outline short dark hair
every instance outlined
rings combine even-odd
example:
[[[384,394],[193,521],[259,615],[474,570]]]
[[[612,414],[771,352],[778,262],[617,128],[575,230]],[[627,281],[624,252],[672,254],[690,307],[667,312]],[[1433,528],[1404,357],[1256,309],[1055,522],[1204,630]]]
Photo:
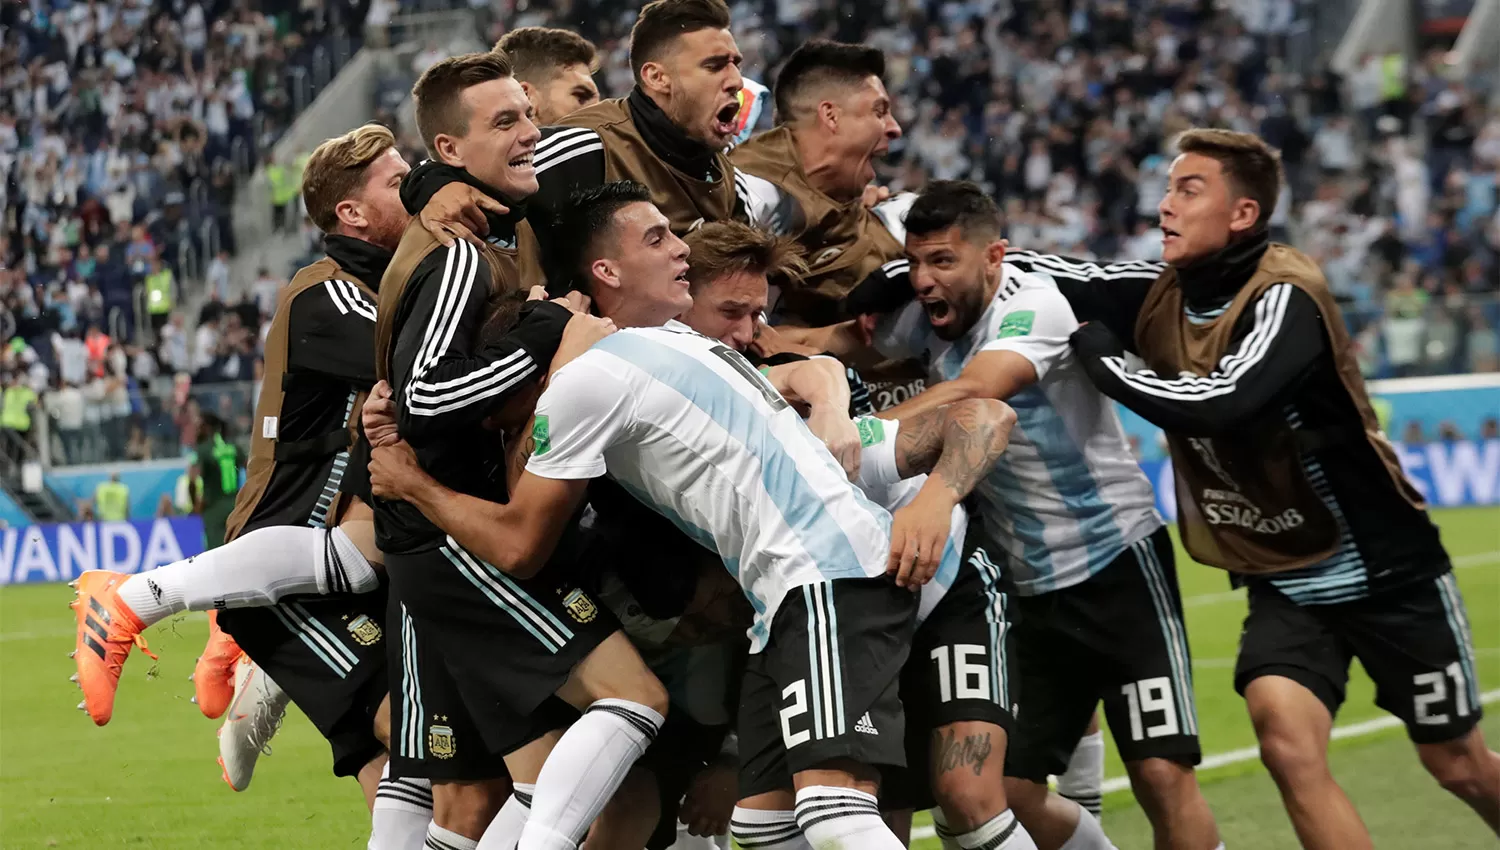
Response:
[[[1235,195],[1256,201],[1260,209],[1257,225],[1266,223],[1277,205],[1283,170],[1279,153],[1262,139],[1254,134],[1221,129],[1200,128],[1186,131],[1176,137],[1175,146],[1179,153],[1205,156],[1219,162],[1231,190]]]
[[[578,64],[586,66],[591,74],[598,70],[599,61],[595,45],[581,35],[566,29],[532,26],[514,29],[504,35],[495,45],[495,50],[504,54],[510,60],[514,76],[519,80],[534,83],[545,81],[567,66]]]
[[[764,274],[771,283],[781,284],[800,279],[808,270],[797,242],[787,237],[780,237],[740,222],[720,221],[704,224],[683,237],[690,248],[688,276],[691,292],[695,294],[707,283],[738,273]]]
[[[653,201],[650,189],[634,180],[620,180],[574,192],[556,215],[554,222],[555,233],[566,235],[556,241],[547,276],[551,292],[575,289],[589,293],[593,290],[586,268],[596,255],[600,241],[612,228],[616,214],[630,204]]]
[[[513,76],[511,61],[502,53],[488,51],[457,55],[436,62],[421,75],[412,90],[418,129],[429,155],[436,158],[435,137],[441,134],[463,137],[468,131],[468,115],[460,99],[464,90],[483,83]]]
[[[724,0],[654,0],[642,8],[631,31],[629,51],[632,70],[636,84],[641,83],[641,70],[646,63],[657,60],[664,49],[679,36],[705,29],[728,29],[731,22],[730,9]]]
[[[939,180],[928,183],[912,204],[904,221],[907,234],[921,236],[941,232],[957,225],[967,238],[972,235],[992,240],[1000,237],[1000,211],[995,201],[973,182],[957,180]]]
[[[782,121],[790,120],[800,100],[830,84],[854,86],[862,83],[871,75],[883,80],[886,66],[884,54],[878,49],[863,45],[821,40],[815,40],[804,43],[792,52],[778,74],[773,89],[775,108]]]

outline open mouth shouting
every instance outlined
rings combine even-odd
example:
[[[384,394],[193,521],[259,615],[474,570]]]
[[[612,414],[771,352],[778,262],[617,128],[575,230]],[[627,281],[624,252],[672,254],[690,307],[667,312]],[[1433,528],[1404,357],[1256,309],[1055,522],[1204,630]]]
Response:
[[[918,299],[931,325],[935,327],[942,327],[950,322],[954,313],[949,303],[944,299],[936,297]]]
[[[740,105],[737,99],[732,98],[715,113],[711,129],[716,136],[726,139],[734,135],[738,127],[738,114],[740,110]]]
[[[508,166],[511,170],[529,174],[534,170],[533,161],[534,151],[529,151],[524,154],[508,161]]]

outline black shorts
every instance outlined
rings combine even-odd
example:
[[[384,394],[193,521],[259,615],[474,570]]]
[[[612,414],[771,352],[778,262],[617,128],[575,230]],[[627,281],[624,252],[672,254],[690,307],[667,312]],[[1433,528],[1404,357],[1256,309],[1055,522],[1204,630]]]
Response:
[[[846,759],[880,768],[906,766],[904,716],[898,694],[899,673],[909,654],[919,597],[882,577],[838,580],[789,589],[773,619],[767,646],[748,658],[740,697],[738,727],[741,760],[740,799],[769,791],[792,787],[792,775],[835,759]]]
[[[647,850],[664,850],[676,841],[680,804],[692,781],[719,756],[731,721],[732,692],[738,684],[735,678],[743,666],[743,651],[733,645],[707,645],[670,649],[647,656],[649,665],[667,690],[670,698],[670,707],[665,724],[637,764],[652,773],[658,790],[660,813],[657,827],[646,844]]]
[[[218,623],[258,666],[280,686],[331,744],[335,776],[353,776],[385,748],[373,734],[376,710],[389,692],[387,660],[386,588],[367,593],[305,598],[273,606],[219,610]]]
[[[1249,583],[1249,612],[1244,623],[1234,685],[1241,695],[1253,679],[1268,675],[1284,676],[1306,686],[1335,714],[1344,700],[1350,660],[1357,657],[1376,686],[1375,704],[1403,720],[1414,743],[1437,743],[1465,736],[1482,718],[1471,633],[1462,598],[1452,572],[1366,599],[1326,605],[1297,605],[1267,582]]]
[[[1065,772],[1070,757],[1101,699],[1120,757],[1127,762],[1159,757],[1194,766],[1201,760],[1190,658],[1170,537],[1164,527],[1130,547],[1096,575],[1079,584],[1037,596],[1014,598],[1012,683],[1017,695],[1016,730],[1007,752],[1006,775],[1040,782]]]
[[[882,779],[881,806],[886,810],[933,808],[935,803],[930,786],[931,743],[934,731],[949,724],[964,721],[978,721],[996,724],[1009,736],[1015,725],[1006,665],[1011,652],[1007,613],[1012,597],[1002,591],[1000,570],[982,558],[973,557],[959,568],[952,585],[915,632],[911,654],[901,674],[900,696],[906,715],[906,742],[907,768],[888,771]]]
[[[404,639],[390,649],[393,678],[393,760],[399,775],[445,779],[485,779],[497,775],[499,759],[552,728],[571,722],[537,710],[556,702],[552,695],[566,682],[573,668],[619,627],[613,615],[572,582],[570,566],[571,547],[568,540],[537,577],[520,581],[475,557],[450,541],[428,552],[386,555],[393,603],[392,622],[398,624]],[[474,759],[455,759],[461,749],[469,749]],[[466,746],[459,734],[473,741]]]

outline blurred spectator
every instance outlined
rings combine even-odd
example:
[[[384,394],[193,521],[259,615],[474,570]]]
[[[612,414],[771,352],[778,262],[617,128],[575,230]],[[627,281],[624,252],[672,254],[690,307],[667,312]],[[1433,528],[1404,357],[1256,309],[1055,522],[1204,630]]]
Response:
[[[221,301],[227,300],[230,296],[230,257],[228,251],[221,250],[210,262],[205,273],[205,283],[210,296]]]
[[[100,483],[96,488],[93,503],[95,518],[100,521],[125,521],[129,516],[129,487],[121,481],[119,471],[111,472],[108,480]]]

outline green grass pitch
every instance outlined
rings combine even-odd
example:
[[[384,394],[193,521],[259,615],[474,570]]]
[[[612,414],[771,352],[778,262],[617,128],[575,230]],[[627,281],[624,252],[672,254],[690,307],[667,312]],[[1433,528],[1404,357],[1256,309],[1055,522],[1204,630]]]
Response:
[[[152,629],[151,644],[163,657],[152,678],[150,660],[137,653],[125,670],[113,722],[100,730],[74,709],[80,694],[68,681],[72,636],[67,587],[53,585],[0,588],[0,848],[309,848],[364,847],[368,824],[356,784],[330,776],[327,746],[294,710],[247,792],[235,794],[220,779],[216,763],[215,722],[204,719],[192,704],[188,677],[206,632],[201,616]],[[1383,848],[1494,848],[1497,842],[1465,807],[1447,796],[1423,773],[1401,729],[1392,728],[1335,742],[1334,768]],[[1245,605],[1242,594],[1229,593],[1224,573],[1188,564],[1179,550],[1180,573],[1194,658],[1199,719],[1206,754],[1226,753],[1255,743],[1240,699],[1231,688],[1232,664]],[[1449,509],[1434,514],[1456,563],[1474,633],[1482,691],[1500,689],[1500,508]],[[1202,773],[1204,789],[1231,850],[1296,847],[1273,785],[1257,761],[1251,758]],[[1151,847],[1149,827],[1127,791],[1106,796],[1105,827],[1121,850]],[[1345,726],[1380,717],[1369,681],[1356,669],[1338,725]],[[1493,748],[1500,739],[1495,704],[1484,727]],[[1107,776],[1124,775],[1112,751]],[[937,848],[936,840],[920,838],[913,847]]]

